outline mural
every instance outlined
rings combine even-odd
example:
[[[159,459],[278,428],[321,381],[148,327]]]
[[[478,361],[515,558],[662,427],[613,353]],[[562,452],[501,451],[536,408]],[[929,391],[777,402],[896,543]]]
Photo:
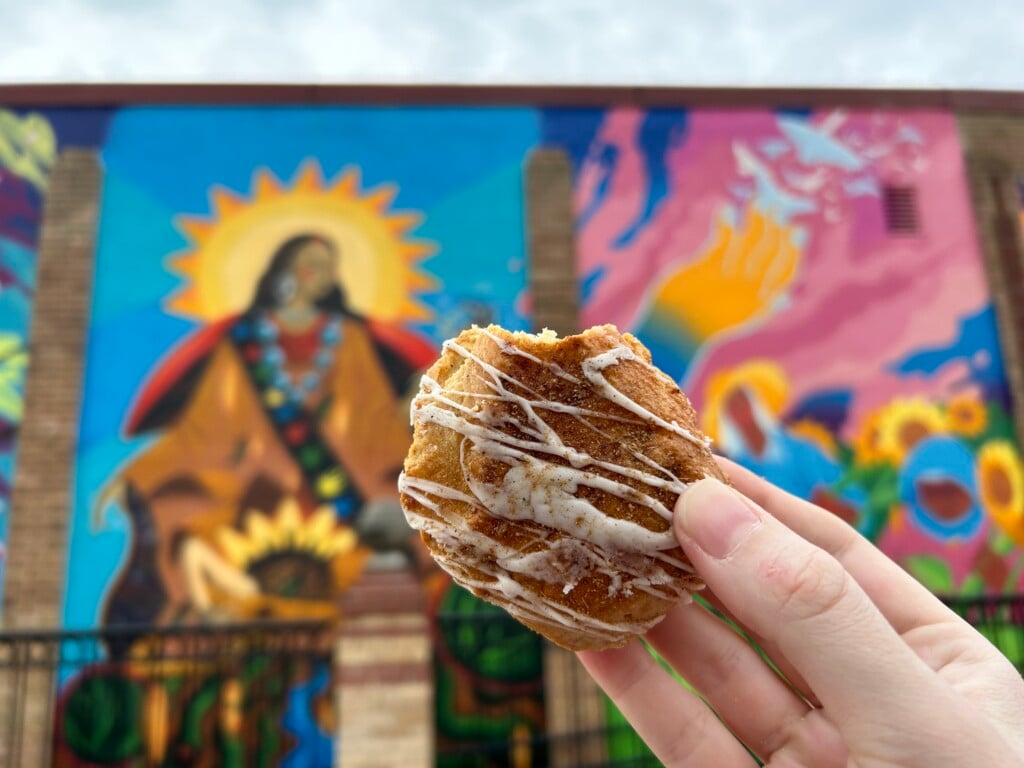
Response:
[[[426,564],[397,504],[396,480],[411,438],[407,406],[421,370],[435,359],[440,341],[472,321],[525,327],[515,302],[525,285],[521,162],[537,138],[537,115],[523,110],[195,109],[129,109],[115,114],[102,155],[105,173],[64,621],[67,627],[213,624],[272,619],[340,619],[340,596],[370,567],[423,568]],[[156,764],[172,763],[185,748],[194,764],[224,764],[228,731],[213,702],[246,698],[248,686],[288,685],[289,700],[304,694],[306,705],[264,715],[285,738],[270,738],[264,728],[242,736],[230,758],[269,765],[329,765],[334,723],[323,714],[330,688],[325,665],[286,674],[272,666],[236,673],[229,697],[222,672],[181,680],[169,671],[151,695],[123,670],[144,639],[108,642],[106,663],[64,683],[57,739],[70,764],[120,764],[146,754]],[[141,722],[160,721],[159,739],[145,727],[110,727],[111,739],[70,739],[90,730],[77,721],[109,699],[113,690],[134,691],[144,711]],[[508,689],[503,696],[536,699],[537,690]],[[493,726],[483,714],[460,737]],[[433,576],[426,583],[442,596],[448,584]],[[456,652],[445,663],[465,665]]]
[[[545,766],[550,763],[543,743],[532,743],[536,735],[545,730],[543,644],[540,636],[524,628],[504,612],[477,599],[460,587],[450,586],[437,594],[435,634],[434,639],[437,728],[436,751],[438,768],[456,768],[470,766],[529,768]]]
[[[18,431],[22,416],[24,379],[28,363],[28,340],[36,269],[35,250],[37,246],[43,201],[50,173],[56,158],[57,142],[55,130],[46,116],[38,113],[17,113],[0,108],[0,603],[3,596],[9,504],[14,468]]]
[[[949,593],[1017,590],[1024,575],[1024,473],[1008,415],[1009,403],[993,315],[974,233],[954,119],[936,112],[760,111],[621,110],[551,110],[544,114],[544,142],[564,149],[572,162],[584,325],[611,321],[634,332],[651,348],[655,360],[687,390],[721,451],[792,492],[814,500],[855,525],[933,590]]]
[[[1009,397],[971,216],[953,117],[935,112],[320,108],[130,108],[111,113],[0,114],[0,501],[6,498],[20,407],[37,227],[48,175],[62,145],[99,146],[104,173],[95,283],[75,478],[64,623],[69,628],[212,626],[266,619],[341,619],[339,598],[372,566],[417,569],[436,613],[437,739],[444,765],[459,765],[475,742],[500,742],[493,764],[542,765],[547,756],[530,746],[545,722],[539,643],[520,625],[490,620],[487,608],[430,570],[397,507],[395,479],[409,441],[407,406],[418,375],[442,341],[472,322],[527,327],[522,168],[532,148],[559,147],[571,160],[584,325],[612,322],[637,333],[691,396],[721,451],[851,522],[932,589],[963,594],[1019,589],[1024,576],[1024,471],[1009,420]],[[228,667],[144,663],[153,637],[136,632],[106,642],[103,660],[62,677],[55,723],[56,755],[61,765],[328,765],[335,731],[326,655],[295,662],[254,651]],[[282,692],[249,726],[237,716],[267,690]],[[130,701],[137,717],[125,718],[113,701]],[[8,522],[0,508],[0,545]]]
[[[334,728],[334,693],[331,686],[332,653],[322,648],[299,651],[268,648],[236,638],[218,648],[214,637],[189,637],[193,652],[206,645],[204,652],[171,661],[138,658],[123,664],[102,663],[88,668],[60,693],[54,766],[131,765],[172,766],[190,765],[235,767],[280,765],[301,768],[332,764],[333,741],[327,736]],[[175,651],[156,638],[152,647],[158,657]]]

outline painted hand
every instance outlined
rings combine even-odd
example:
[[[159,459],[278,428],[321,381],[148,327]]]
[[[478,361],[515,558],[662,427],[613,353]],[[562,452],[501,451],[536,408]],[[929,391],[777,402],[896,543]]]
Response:
[[[579,654],[585,665],[667,766],[754,766],[745,745],[769,766],[949,767],[974,765],[1005,768],[1024,764],[1024,682],[1010,663],[976,631],[842,521],[810,503],[787,494],[731,463],[725,467],[741,494],[709,479],[692,486],[677,504],[675,530],[684,549],[708,585],[707,599],[754,639],[793,686],[786,683],[736,631],[697,603],[677,607],[646,636],[652,647],[698,690],[717,714],[677,683],[637,641],[619,650]]]
[[[687,331],[698,344],[724,331],[741,326],[767,313],[794,279],[800,259],[800,250],[794,242],[792,229],[781,225],[752,206],[747,210],[742,230],[719,219],[713,243],[703,254],[668,277],[655,291],[651,307],[651,315],[663,314],[675,319],[674,325]]]

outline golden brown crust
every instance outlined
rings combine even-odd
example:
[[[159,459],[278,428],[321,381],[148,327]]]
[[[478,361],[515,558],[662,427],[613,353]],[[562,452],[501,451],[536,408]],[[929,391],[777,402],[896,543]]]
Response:
[[[586,471],[636,489],[636,503],[592,485],[581,484],[574,492],[609,517],[627,521],[659,534],[669,531],[670,523],[643,498],[652,499],[671,511],[681,485],[709,476],[725,479],[705,443],[681,436],[671,423],[701,439],[694,410],[680,388],[650,365],[650,353],[636,338],[607,325],[565,338],[509,332],[497,326],[463,331],[424,376],[446,392],[445,410],[467,409],[469,423],[500,424],[504,434],[530,447],[536,437],[524,425],[532,423],[520,398],[495,396],[495,374],[509,391],[533,403],[553,403],[570,407],[570,413],[548,408],[535,410],[562,444],[606,465],[587,464]],[[523,555],[542,550],[571,535],[587,539],[586,530],[569,533],[532,520],[510,519],[457,497],[424,499],[402,492],[402,504],[412,523],[422,518],[450,529],[453,514],[468,528],[455,537],[422,534],[425,544],[446,570],[480,597],[509,609],[508,588],[501,589],[495,580],[496,554],[479,541],[494,541]],[[591,568],[567,590],[567,582],[518,572],[506,573],[531,600],[539,600],[558,612],[563,609],[614,627],[648,626],[661,618],[682,593],[702,587],[677,546],[662,553],[685,567],[659,561],[655,564],[670,575],[673,585],[654,589],[618,589],[617,569],[647,569],[644,552],[600,550],[612,569]],[[433,482],[467,497],[475,497],[471,483],[498,488],[509,471],[509,462],[493,450],[482,450],[461,431],[425,418],[415,418],[414,440],[405,463],[405,476]],[[582,623],[553,620],[550,613],[513,611],[513,615],[555,643],[574,650],[613,647],[628,642],[634,631],[593,631]],[[587,376],[584,362],[624,346],[632,352],[600,372],[616,391],[668,424],[661,426],[610,400]],[[674,477],[680,482],[659,488],[607,468],[614,464],[638,476],[659,467],[658,477]],[[556,467],[570,467],[570,461],[548,450],[526,447],[522,453]]]

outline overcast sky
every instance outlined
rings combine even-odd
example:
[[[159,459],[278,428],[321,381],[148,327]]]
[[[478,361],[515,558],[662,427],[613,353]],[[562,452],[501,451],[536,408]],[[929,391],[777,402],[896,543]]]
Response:
[[[813,85],[1024,88],[1024,2],[1017,0],[839,0],[833,7],[828,0],[0,0],[0,80],[7,82],[84,81],[189,81],[547,83],[713,85]]]

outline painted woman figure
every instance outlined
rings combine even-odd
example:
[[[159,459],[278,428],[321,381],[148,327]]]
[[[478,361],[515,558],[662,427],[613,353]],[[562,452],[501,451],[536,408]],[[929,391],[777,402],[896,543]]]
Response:
[[[353,524],[366,504],[396,498],[396,479],[411,439],[407,413],[400,403],[411,374],[433,358],[433,349],[419,338],[374,324],[351,311],[336,277],[338,254],[326,238],[304,233],[280,245],[260,279],[247,311],[201,331],[172,354],[149,383],[130,415],[126,431],[131,435],[162,429],[156,440],[124,467],[102,497],[99,512],[117,498],[134,522],[133,550],[105,607],[104,624],[175,621],[187,617],[189,609],[208,610],[212,589],[241,598],[259,589],[253,578],[217,555],[217,534],[225,527],[240,528],[245,516],[255,512],[269,516],[286,500],[295,500],[306,513],[329,507],[337,520]]]

